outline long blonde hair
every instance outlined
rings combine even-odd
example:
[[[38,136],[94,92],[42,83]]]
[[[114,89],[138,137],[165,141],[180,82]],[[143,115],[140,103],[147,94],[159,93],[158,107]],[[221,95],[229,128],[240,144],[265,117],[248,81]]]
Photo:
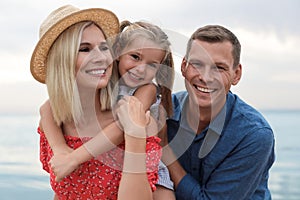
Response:
[[[82,33],[85,28],[95,23],[92,22],[81,22],[71,26],[60,35],[53,44],[48,54],[46,66],[47,67],[46,82],[50,102],[55,122],[60,125],[65,122],[70,122],[74,120],[74,116],[81,116],[83,112],[81,106],[79,94],[76,82],[76,76],[75,69]],[[107,87],[100,90],[100,98],[101,110],[107,110],[111,109],[111,96],[113,85],[117,78],[112,78]],[[116,77],[118,75],[111,75]]]
[[[136,22],[132,23],[126,20],[121,22],[120,29],[120,33],[117,38],[113,46],[113,50],[116,54],[117,58],[121,54],[123,50],[131,44],[136,38],[141,37],[149,40],[154,43],[160,48],[166,52],[166,54],[162,62],[162,67],[160,67],[156,74],[155,79],[159,87],[160,91],[162,104],[165,110],[166,110],[167,116],[171,116],[172,112],[172,102],[171,95],[174,79],[175,73],[174,68],[174,64],[169,42],[168,37],[162,30],[162,29],[157,26],[150,23],[144,22]]]

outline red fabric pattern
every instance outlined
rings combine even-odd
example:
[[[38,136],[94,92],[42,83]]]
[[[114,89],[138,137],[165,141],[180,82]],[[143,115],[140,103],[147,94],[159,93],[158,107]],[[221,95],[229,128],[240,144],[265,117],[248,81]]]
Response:
[[[105,199],[110,200],[117,199],[117,194],[122,172],[122,168],[124,152],[124,142],[117,147],[97,157],[97,159],[92,159],[80,165],[80,167],[69,175],[65,177],[62,181],[58,182],[55,181],[55,176],[48,163],[53,155],[53,153],[48,143],[44,133],[38,128],[38,132],[40,135],[40,160],[44,170],[50,173],[50,183],[52,188],[59,198],[63,200],[72,199],[88,199],[92,200],[101,199]],[[149,137],[147,140],[146,150],[147,154],[146,163],[149,183],[153,191],[156,189],[155,185],[158,179],[158,166],[161,155],[161,148],[159,144],[160,140],[158,137]],[[80,147],[83,143],[80,138],[71,136],[65,136],[66,143],[73,149]]]

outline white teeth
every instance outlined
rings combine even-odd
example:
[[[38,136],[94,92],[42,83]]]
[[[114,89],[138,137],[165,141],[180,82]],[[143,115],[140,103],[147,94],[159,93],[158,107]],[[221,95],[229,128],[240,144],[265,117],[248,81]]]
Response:
[[[130,72],[128,72],[129,75],[133,77],[133,78],[138,80],[142,80],[142,78]]]
[[[202,92],[209,93],[214,91],[212,89],[204,88],[196,86],[196,90],[197,89]]]
[[[92,70],[86,71],[87,73],[93,75],[97,75],[104,74],[106,70],[102,69],[98,69],[96,70]]]

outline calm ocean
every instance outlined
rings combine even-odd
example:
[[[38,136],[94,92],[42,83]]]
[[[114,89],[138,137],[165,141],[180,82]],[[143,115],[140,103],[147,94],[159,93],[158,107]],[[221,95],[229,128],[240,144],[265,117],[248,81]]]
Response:
[[[23,199],[40,200],[45,200],[52,199],[52,192],[49,185],[48,176],[41,168],[38,151],[39,141],[38,135],[36,132],[36,126],[38,123],[38,116],[34,115],[0,115],[0,200],[19,200]],[[300,200],[300,194],[300,135],[298,132],[298,127],[300,124],[300,111],[262,111],[264,115],[270,123],[274,130],[276,141],[276,162],[271,170],[270,179],[270,187],[272,194],[274,200]]]

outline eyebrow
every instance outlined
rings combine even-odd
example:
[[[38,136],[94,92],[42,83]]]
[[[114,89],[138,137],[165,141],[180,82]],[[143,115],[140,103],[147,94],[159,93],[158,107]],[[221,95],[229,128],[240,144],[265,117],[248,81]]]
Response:
[[[124,53],[125,54],[136,54],[141,57],[143,57],[142,49],[144,49],[142,48],[140,49],[136,49],[130,50]],[[150,60],[149,64],[150,63],[157,64],[161,64],[162,63],[164,59],[163,57],[163,60],[160,61],[156,60]]]
[[[224,62],[217,62],[214,64],[218,66],[219,65],[226,67],[227,68],[231,67],[226,63]]]
[[[192,59],[188,59],[188,62],[195,62],[203,64],[205,64],[205,62],[203,60],[195,58],[190,58]]]
[[[80,43],[80,45],[91,45],[91,43],[89,42],[84,42]],[[101,42],[100,45],[107,45],[107,42]]]

